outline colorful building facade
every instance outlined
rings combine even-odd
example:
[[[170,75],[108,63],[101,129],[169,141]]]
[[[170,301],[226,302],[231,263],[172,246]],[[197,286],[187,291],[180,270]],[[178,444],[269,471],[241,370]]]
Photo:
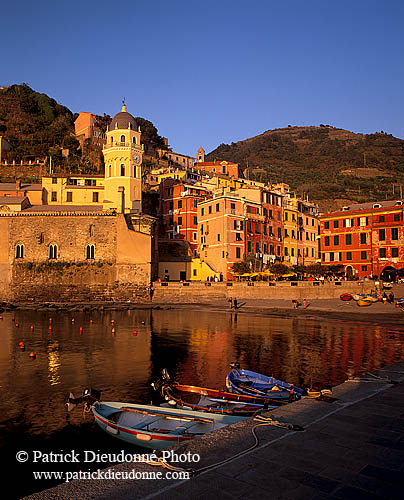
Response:
[[[369,277],[381,277],[389,280],[391,272],[404,267],[404,235],[403,212],[403,200],[361,204],[344,207],[341,211],[329,213],[321,216],[321,264],[342,264],[347,275],[360,278]]]

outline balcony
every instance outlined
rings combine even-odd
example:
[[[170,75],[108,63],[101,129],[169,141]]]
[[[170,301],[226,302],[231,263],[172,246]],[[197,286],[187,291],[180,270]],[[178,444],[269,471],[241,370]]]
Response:
[[[106,144],[103,146],[103,150],[115,148],[113,149],[125,149],[130,147],[134,150],[139,151],[143,151],[143,145],[133,144],[135,143],[123,142],[113,142],[115,143],[110,143]]]
[[[248,220],[252,220],[261,222],[265,222],[265,216],[258,214],[256,214],[246,213],[246,217]]]

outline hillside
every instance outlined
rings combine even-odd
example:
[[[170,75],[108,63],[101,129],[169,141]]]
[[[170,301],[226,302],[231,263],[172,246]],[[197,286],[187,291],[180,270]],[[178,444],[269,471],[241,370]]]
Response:
[[[79,144],[74,135],[74,121],[78,115],[45,94],[38,93],[25,84],[0,88],[0,134],[12,145],[12,150],[9,154],[9,161],[28,161],[43,160],[51,156],[53,168],[61,171],[90,173],[99,171],[102,164],[101,151],[86,143],[82,151]],[[145,145],[145,149],[153,151],[157,147],[165,147],[164,142],[153,123],[141,117],[135,117],[142,130],[142,141]],[[105,129],[111,119],[107,114],[100,118],[100,123]],[[62,148],[69,151],[68,157],[62,156]]]
[[[307,193],[310,199],[318,203],[323,210],[340,207],[354,201],[359,202],[394,198],[398,196],[399,184],[404,184],[404,141],[382,132],[373,134],[358,134],[328,126],[321,125],[320,127],[291,127],[266,131],[261,135],[229,145],[223,144],[207,155],[207,160],[227,160],[238,162],[244,169],[248,167],[249,178],[264,182],[285,182],[301,194]]]

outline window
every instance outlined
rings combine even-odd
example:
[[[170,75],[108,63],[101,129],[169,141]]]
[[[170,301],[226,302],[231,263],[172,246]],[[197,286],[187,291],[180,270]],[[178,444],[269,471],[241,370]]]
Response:
[[[287,221],[288,219],[288,212],[285,212],[284,216],[284,220]]]
[[[255,244],[255,252],[258,253],[260,252],[259,244],[257,241]]]
[[[193,232],[193,240],[196,241],[197,239],[197,233],[195,232]]]
[[[333,226],[334,228],[338,228],[339,226],[339,220],[334,220],[333,222]]]
[[[112,173],[112,165],[109,165],[109,177],[111,177]]]
[[[182,200],[179,200],[178,203],[178,209],[182,208]]]
[[[330,238],[329,236],[325,236],[324,240],[324,244],[325,246],[329,246],[330,244]]]
[[[90,224],[89,229],[89,233],[90,237],[93,236],[94,236],[94,226],[95,228],[94,224]]]
[[[193,269],[193,276],[197,276],[197,269]]]
[[[126,142],[125,135],[121,135],[120,140],[121,143],[125,143]]]
[[[217,241],[220,242],[221,238],[221,236],[219,232],[217,235]]]
[[[386,233],[385,229],[379,229],[379,241],[384,241],[386,238]]]
[[[212,206],[210,205],[208,209],[208,213],[211,214],[212,212]]]
[[[95,257],[95,245],[93,244],[87,244],[86,249],[86,259],[94,259]]]
[[[125,165],[123,164],[121,164],[120,169],[120,174],[121,176],[125,176]]]
[[[362,265],[361,268],[362,271],[367,271],[367,265]]]
[[[182,216],[179,216],[178,219],[178,225],[182,225]]]
[[[367,239],[366,238],[366,233],[360,233],[360,243],[362,244],[366,244]]]
[[[346,260],[347,260],[351,261],[352,259],[352,252],[347,252],[346,255]]]
[[[219,212],[220,206],[220,205],[218,202],[216,205],[216,212]]]
[[[386,258],[387,255],[386,248],[380,248],[379,251],[379,257],[383,259]]]
[[[398,249],[397,247],[393,247],[391,250],[391,257],[393,258],[397,258],[398,256]]]
[[[196,208],[197,208],[197,205],[198,201],[199,200],[195,199],[193,201],[193,207]]]
[[[361,251],[361,260],[367,260],[367,252],[365,251]]]
[[[58,255],[57,246],[56,244],[50,244],[49,247],[48,258],[51,259],[57,259],[57,253]]]
[[[52,180],[52,184],[57,184],[57,178],[53,177]]]
[[[236,248],[236,258],[239,259],[241,258],[241,248],[237,247]]]
[[[330,254],[330,260],[331,262],[334,261],[334,252],[330,252],[329,256]]]
[[[324,224],[324,229],[329,229],[329,221],[325,221]]]
[[[289,252],[288,251],[288,247],[285,246],[284,249],[285,256],[288,256]]]
[[[395,214],[394,215],[394,221],[399,221],[401,220],[400,215],[401,214],[397,213]]]
[[[72,202],[72,192],[67,192],[66,195],[66,202]]]
[[[339,245],[339,236],[337,235],[333,237],[334,241],[334,245],[337,246]]]
[[[292,246],[291,251],[291,256],[294,257],[295,255],[294,249]]]
[[[358,225],[361,226],[367,226],[368,224],[368,217],[361,217],[359,218],[358,219]]]
[[[56,202],[57,200],[57,192],[51,192],[51,200],[52,202]]]
[[[235,210],[236,208],[236,207],[235,203],[231,203],[230,206],[231,210]]]
[[[394,240],[398,240],[398,228],[392,228],[391,231],[391,239]]]
[[[198,224],[198,220],[196,215],[195,217],[194,215],[193,220],[194,225],[197,225]]]
[[[383,215],[379,215],[378,222],[385,222],[385,216]]]
[[[136,138],[134,135],[132,140],[133,144],[136,144]]]
[[[252,249],[251,248],[251,241],[247,241],[247,252],[250,253],[251,253]]]
[[[93,202],[94,202],[98,203],[99,199],[99,193],[97,192],[93,192]]]
[[[281,240],[282,238],[282,229],[280,228],[278,228],[278,239]]]
[[[236,233],[236,241],[242,241],[241,233]]]
[[[15,247],[15,258],[18,259],[23,259],[24,257],[24,245],[22,244],[17,244]]]
[[[352,243],[352,235],[350,234],[346,234],[346,245],[351,245]]]
[[[85,186],[96,186],[96,180],[94,179],[85,179]]]

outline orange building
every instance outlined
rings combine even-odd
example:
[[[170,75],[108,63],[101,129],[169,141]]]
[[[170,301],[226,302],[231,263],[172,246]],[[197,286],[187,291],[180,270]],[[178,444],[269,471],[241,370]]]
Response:
[[[196,168],[211,173],[216,174],[225,174],[231,177],[240,178],[244,177],[238,163],[229,162],[225,161],[221,161],[205,162],[205,153],[203,148],[199,148],[197,155],[197,159],[195,165]]]
[[[160,229],[160,234],[162,238],[175,239],[180,239],[188,241],[194,255],[197,256],[198,242],[198,203],[210,195],[206,188],[198,186],[170,178],[167,178],[160,183],[160,210],[162,223]]]
[[[75,136],[79,141],[82,147],[85,140],[90,139],[93,145],[102,146],[106,141],[106,135],[102,133],[100,129],[96,125],[98,115],[92,113],[86,112],[81,112],[75,121]]]
[[[198,206],[198,212],[200,243],[200,259],[208,264],[214,271],[222,274],[225,280],[232,279],[233,273],[232,268],[234,263],[243,261],[246,256],[253,264],[256,272],[277,261],[282,261],[283,256],[282,235],[282,196],[278,193],[274,193],[267,190],[254,187],[235,191],[223,191],[223,194],[216,195],[211,199],[201,202]]]

